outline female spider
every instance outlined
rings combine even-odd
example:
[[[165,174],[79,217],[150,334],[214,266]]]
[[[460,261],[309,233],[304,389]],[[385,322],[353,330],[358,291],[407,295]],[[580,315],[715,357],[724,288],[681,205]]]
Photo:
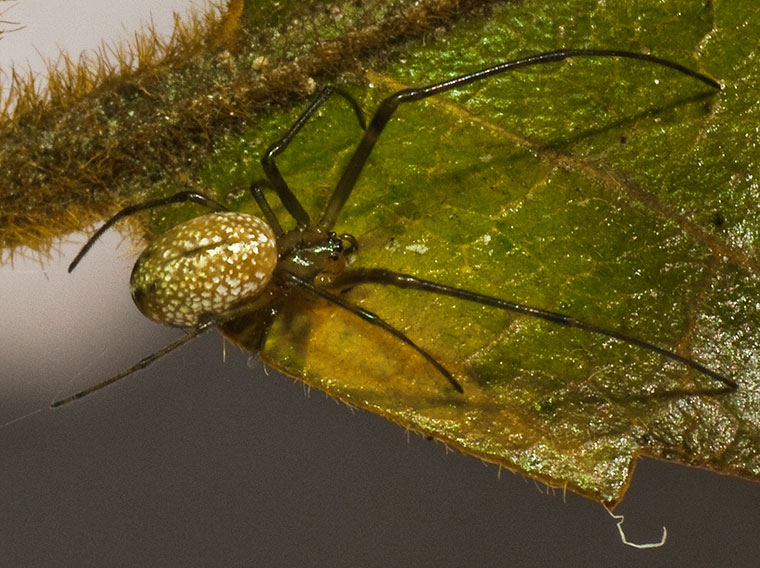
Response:
[[[381,268],[350,269],[345,261],[359,246],[352,235],[336,235],[332,230],[386,124],[400,104],[417,101],[515,69],[578,57],[613,57],[633,59],[664,66],[701,81],[717,91],[722,87],[713,79],[671,61],[649,55],[618,50],[582,49],[546,52],[506,62],[435,84],[401,90],[383,100],[366,128],[359,104],[340,88],[328,87],[322,90],[284,135],[269,147],[261,161],[269,183],[297,226],[286,232],[256,182],[249,188],[265,219],[230,211],[224,205],[196,191],[187,191],[124,208],[108,220],[87,242],[68,268],[71,272],[99,237],[117,221],[138,211],[189,201],[205,206],[212,212],[177,225],[151,243],[140,255],[131,274],[131,292],[136,305],[148,318],[172,326],[192,328],[183,337],[116,376],[53,404],[57,406],[81,397],[139,370],[212,326],[234,326],[236,319],[254,314],[260,323],[252,348],[262,350],[270,328],[281,307],[294,293],[325,300],[380,328],[417,351],[460,394],[466,389],[435,357],[379,315],[349,302],[340,292],[365,284],[379,284],[440,294],[606,336],[655,353],[693,369],[721,383],[726,390],[736,390],[737,384],[698,362],[644,340],[588,323],[564,314],[520,304]],[[288,186],[275,163],[275,157],[285,149],[309,119],[335,93],[349,102],[365,132],[331,195],[320,219],[315,223]]]

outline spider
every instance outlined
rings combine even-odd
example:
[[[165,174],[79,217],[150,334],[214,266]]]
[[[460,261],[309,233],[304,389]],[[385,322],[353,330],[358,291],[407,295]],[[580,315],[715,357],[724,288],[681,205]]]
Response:
[[[182,337],[113,377],[52,404],[58,407],[106,386],[146,366],[211,327],[233,325],[238,318],[254,314],[259,320],[258,335],[252,343],[252,351],[262,350],[278,310],[295,294],[324,300],[369,322],[411,347],[433,367],[455,392],[462,393],[467,389],[433,355],[379,315],[348,301],[341,292],[369,283],[423,291],[444,295],[602,335],[655,353],[693,369],[723,384],[723,390],[734,391],[738,384],[694,360],[644,340],[576,319],[569,315],[517,303],[382,268],[349,268],[346,262],[358,247],[357,239],[348,234],[337,235],[332,230],[382,132],[399,105],[420,100],[512,70],[577,57],[609,57],[633,59],[667,67],[720,90],[720,84],[705,75],[668,60],[646,54],[608,49],[563,49],[511,60],[431,85],[401,90],[383,99],[367,127],[356,99],[340,88],[328,86],[319,93],[279,140],[270,145],[261,162],[269,183],[296,226],[285,232],[256,181],[249,188],[264,218],[233,211],[202,193],[189,190],[126,207],[114,215],[89,239],[68,267],[71,273],[101,235],[121,219],[141,211],[191,201],[212,211],[177,225],[153,241],[140,255],[131,274],[131,291],[134,302],[147,318],[168,325],[191,329]],[[333,94],[342,97],[351,107],[365,132],[329,199],[320,219],[314,222],[285,181],[274,161],[315,113]]]

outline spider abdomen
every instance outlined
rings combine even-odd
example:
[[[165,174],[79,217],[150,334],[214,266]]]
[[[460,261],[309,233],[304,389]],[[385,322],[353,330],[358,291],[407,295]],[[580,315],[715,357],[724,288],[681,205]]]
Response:
[[[205,318],[225,315],[230,309],[259,294],[269,283],[278,259],[275,234],[263,220],[251,215],[233,212],[207,214],[187,221],[171,229],[151,243],[138,258],[131,275],[131,291],[133,299],[142,313],[152,320],[169,325],[185,327],[195,326]]]

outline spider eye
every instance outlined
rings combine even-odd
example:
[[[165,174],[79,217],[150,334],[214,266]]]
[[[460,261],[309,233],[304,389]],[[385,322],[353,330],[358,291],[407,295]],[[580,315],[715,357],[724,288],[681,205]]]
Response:
[[[151,243],[138,258],[131,275],[131,291],[133,299],[143,314],[155,321],[169,325],[183,327],[196,326],[203,317],[223,315],[236,305],[259,294],[269,283],[278,259],[275,235],[270,227],[262,220],[254,216],[240,213],[227,212],[207,214],[190,220],[171,229]]]

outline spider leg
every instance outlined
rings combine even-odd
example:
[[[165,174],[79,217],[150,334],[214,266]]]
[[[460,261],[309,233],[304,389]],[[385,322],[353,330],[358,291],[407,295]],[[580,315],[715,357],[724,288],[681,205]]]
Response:
[[[278,237],[285,233],[276,216],[267,201],[260,186],[255,181],[250,185],[250,190],[254,198],[265,217],[268,224]]]
[[[81,398],[116,382],[130,375],[147,367],[159,359],[200,335],[213,326],[219,326],[223,328],[227,326],[233,330],[239,330],[239,325],[246,325],[246,321],[239,318],[259,312],[258,317],[254,323],[256,336],[254,351],[257,352],[263,349],[268,334],[277,312],[277,305],[262,309],[262,306],[271,302],[271,296],[264,296],[255,303],[241,306],[224,315],[210,316],[201,323],[190,329],[183,335],[176,340],[157,351],[145,357],[127,369],[101,382],[51,404],[51,407],[57,407]]]
[[[414,342],[401,331],[391,325],[374,312],[361,308],[326,290],[316,286],[291,274],[287,274],[288,279],[294,284],[306,290],[313,295],[320,297],[345,310],[386,331],[411,347],[435,367],[438,372],[446,378],[456,391],[462,393],[463,389],[460,384],[446,368],[442,365],[429,353]]]
[[[264,349],[269,333],[279,310],[279,305],[275,305],[253,312],[240,314],[243,315],[250,315],[250,317],[241,318],[237,317],[227,320],[219,325],[221,331],[237,338],[242,338],[234,342],[244,345],[244,349],[256,355]]]
[[[720,90],[722,85],[705,75],[687,68],[677,63],[646,54],[616,50],[592,49],[565,49],[556,51],[542,53],[505,62],[438,83],[416,88],[410,88],[399,91],[383,100],[380,104],[335,189],[317,227],[321,230],[328,230],[333,227],[340,212],[348,199],[369,155],[386,125],[400,104],[417,101],[499,74],[516,69],[563,60],[574,57],[619,57],[640,60],[670,68],[700,81],[715,89]]]
[[[54,408],[74,401],[112,384],[136,372],[145,368],[160,358],[188,342],[206,331],[214,322],[210,321],[202,324],[192,329],[176,340],[157,351],[145,357],[138,362],[127,369],[110,378],[67,397],[54,402],[50,406]]]
[[[126,207],[115,214],[102,226],[95,232],[80,250],[67,269],[70,274],[99,238],[110,228],[117,222],[123,218],[144,210],[150,209],[176,203],[193,202],[204,206],[210,209],[218,211],[228,211],[229,209],[220,203],[204,195],[195,191],[183,191],[167,197],[148,201]]]
[[[413,276],[377,268],[353,269],[344,272],[333,281],[332,286],[339,288],[348,288],[361,284],[374,283],[424,291],[453,297],[548,321],[562,326],[581,329],[605,336],[639,347],[680,363],[724,384],[731,391],[735,391],[738,387],[737,383],[693,360],[643,340],[612,330],[607,329],[579,320],[567,315],[512,302],[462,289],[417,278]]]
[[[309,227],[311,219],[285,181],[275,163],[274,158],[286,149],[295,136],[324,103],[334,94],[341,96],[350,104],[357,117],[362,129],[367,128],[362,111],[357,102],[351,95],[339,87],[327,86],[319,92],[317,96],[281,138],[273,143],[264,154],[261,163],[272,187],[276,192],[283,205],[296,221],[299,227]],[[251,189],[257,201],[261,205],[252,185]],[[266,205],[267,210],[272,210]]]

